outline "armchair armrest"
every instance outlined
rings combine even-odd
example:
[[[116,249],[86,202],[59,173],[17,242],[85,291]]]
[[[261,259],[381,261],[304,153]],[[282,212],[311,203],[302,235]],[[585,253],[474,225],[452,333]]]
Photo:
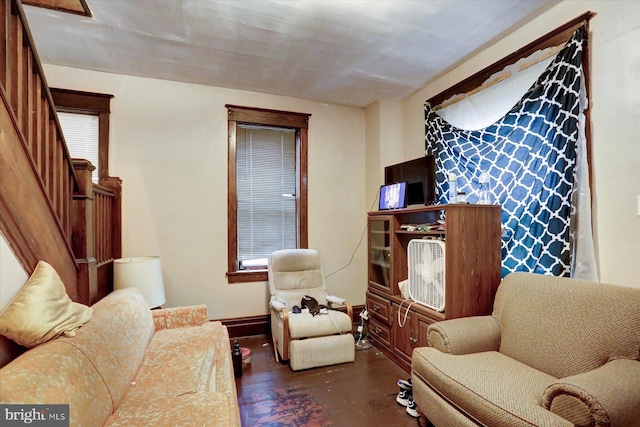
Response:
[[[610,426],[625,426],[640,425],[640,386],[640,361],[627,359],[612,360],[597,368],[590,371],[554,381],[545,391],[543,395],[543,406],[549,410],[577,425]]]
[[[287,304],[285,302],[272,298],[269,303],[270,307],[276,311],[280,311],[287,308]]]
[[[327,295],[327,301],[330,308],[332,308],[333,304],[340,306],[346,307],[347,313],[352,320],[353,318],[353,312],[351,304],[347,302],[347,300],[338,297],[333,295]]]
[[[327,301],[330,303],[338,305],[346,305],[344,304],[348,302],[346,300],[333,295],[327,295]]]
[[[467,354],[488,351],[497,351],[499,348],[501,336],[500,326],[497,320],[492,316],[478,316],[446,320],[429,325],[427,332],[428,344],[444,353],[455,354]]]
[[[272,296],[269,305],[272,312],[272,316],[276,316],[280,318],[282,322],[282,335],[280,338],[274,330],[272,332],[275,360],[279,363],[278,350],[278,341],[282,339],[282,356],[283,360],[289,360],[289,344],[290,340],[289,319],[289,310],[286,303],[277,299]]]
[[[159,309],[151,310],[152,315],[156,331],[175,328],[191,326],[200,326],[209,321],[207,309],[205,305],[181,307]]]

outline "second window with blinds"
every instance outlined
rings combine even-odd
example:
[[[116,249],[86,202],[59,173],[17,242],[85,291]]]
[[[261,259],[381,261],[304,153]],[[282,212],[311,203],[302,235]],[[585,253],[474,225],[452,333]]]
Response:
[[[227,105],[229,112],[229,269],[227,275],[230,282],[239,282],[267,280],[267,261],[269,254],[277,250],[307,247],[306,216],[306,192],[307,114],[231,106]]]
[[[248,125],[239,125],[237,136],[236,178],[237,188],[238,261],[240,270],[266,268],[268,255],[272,252],[281,249],[297,248],[296,191],[295,130],[282,128],[267,128]]]
[[[103,183],[109,179],[108,162],[110,105],[112,95],[51,88],[51,93],[69,152],[72,158],[82,158],[90,161],[95,168],[92,175],[93,183]]]

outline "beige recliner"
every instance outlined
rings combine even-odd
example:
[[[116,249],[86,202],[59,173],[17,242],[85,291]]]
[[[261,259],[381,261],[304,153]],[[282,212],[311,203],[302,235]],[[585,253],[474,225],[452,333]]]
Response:
[[[492,315],[447,320],[429,325],[427,332],[430,347],[416,348],[413,353],[412,366],[413,397],[419,408],[436,427],[477,426],[505,427],[532,426],[594,426],[621,427],[640,426],[640,289],[529,273],[512,273],[505,278],[498,288]]]
[[[273,252],[269,257],[268,266],[270,295],[271,331],[276,359],[288,360],[293,371],[354,361],[355,357],[355,346],[352,331],[352,308],[346,300],[327,294],[321,267],[320,256],[317,251],[310,249],[293,249]],[[346,307],[347,313],[329,309],[313,316],[307,308],[298,313],[293,313],[293,306],[301,306],[301,300],[305,295],[315,298],[320,305]]]

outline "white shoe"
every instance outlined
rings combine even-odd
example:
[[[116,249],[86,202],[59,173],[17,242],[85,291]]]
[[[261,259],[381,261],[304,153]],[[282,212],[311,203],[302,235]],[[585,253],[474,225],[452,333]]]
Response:
[[[412,385],[411,378],[410,378],[406,380],[402,379],[400,379],[397,381],[397,385],[402,389],[408,390],[412,390]]]
[[[406,412],[411,416],[417,418],[419,417],[419,414],[417,410],[417,405],[413,399],[411,398],[406,407]]]
[[[406,407],[412,399],[412,394],[410,390],[401,389],[397,395],[396,400],[399,404]]]

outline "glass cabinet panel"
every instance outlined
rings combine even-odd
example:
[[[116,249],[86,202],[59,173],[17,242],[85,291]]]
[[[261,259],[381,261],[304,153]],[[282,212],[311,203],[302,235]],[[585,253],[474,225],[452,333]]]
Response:
[[[392,256],[391,249],[391,223],[389,218],[374,218],[369,218],[369,283],[391,294],[393,281],[391,263]]]

